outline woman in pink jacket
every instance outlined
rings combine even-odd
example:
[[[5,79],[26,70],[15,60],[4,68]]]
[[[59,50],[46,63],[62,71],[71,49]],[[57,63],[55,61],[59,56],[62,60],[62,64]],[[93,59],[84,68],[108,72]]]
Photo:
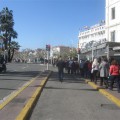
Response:
[[[116,60],[113,60],[110,66],[109,72],[110,74],[110,82],[111,80],[110,86],[110,90],[114,89],[113,88],[114,81],[116,80],[117,84],[118,93],[120,93],[120,72],[119,74],[120,67],[117,62]]]

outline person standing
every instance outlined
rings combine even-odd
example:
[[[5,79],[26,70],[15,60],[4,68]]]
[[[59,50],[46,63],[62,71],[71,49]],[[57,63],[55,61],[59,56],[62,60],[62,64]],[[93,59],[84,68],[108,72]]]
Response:
[[[84,64],[83,71],[84,69],[84,78],[88,78],[88,60],[86,60]]]
[[[60,81],[62,82],[63,81],[64,71],[65,63],[62,59],[61,57],[60,57],[57,63],[58,71],[58,76]]]
[[[86,63],[82,60],[81,59],[80,66],[80,76],[83,77],[84,77],[84,63]]]
[[[105,85],[107,89],[108,87],[108,83],[109,69],[109,65],[107,61],[108,60],[106,60],[103,58],[99,66],[100,76],[100,86],[103,86],[103,82]]]
[[[120,72],[120,66],[119,66],[117,61],[115,60],[114,59],[111,63],[109,71],[110,75],[110,90],[113,90],[113,85],[116,80],[117,84],[117,88],[119,94],[120,92],[120,75],[119,70]]]
[[[99,64],[97,58],[95,58],[92,64],[92,68],[93,80],[96,85],[97,83],[97,81],[99,69]]]
[[[91,74],[92,66],[92,62],[90,61],[88,61],[88,78],[90,78],[92,82],[92,72]]]

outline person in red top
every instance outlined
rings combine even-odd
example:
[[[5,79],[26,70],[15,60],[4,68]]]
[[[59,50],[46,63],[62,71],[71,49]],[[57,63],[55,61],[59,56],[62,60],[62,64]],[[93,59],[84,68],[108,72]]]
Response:
[[[120,93],[120,72],[119,74],[120,66],[119,67],[118,62],[115,60],[113,60],[110,66],[109,72],[110,74],[110,82],[111,80],[110,86],[110,90],[114,89],[113,88],[114,81],[116,80],[117,84],[118,93]]]

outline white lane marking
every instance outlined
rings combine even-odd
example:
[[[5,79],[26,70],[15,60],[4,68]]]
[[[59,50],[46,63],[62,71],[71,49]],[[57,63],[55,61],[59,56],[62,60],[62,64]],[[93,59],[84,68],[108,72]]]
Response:
[[[28,66],[27,64],[27,66],[22,68],[23,69],[27,68]]]
[[[25,67],[21,68],[23,69],[27,68]]]

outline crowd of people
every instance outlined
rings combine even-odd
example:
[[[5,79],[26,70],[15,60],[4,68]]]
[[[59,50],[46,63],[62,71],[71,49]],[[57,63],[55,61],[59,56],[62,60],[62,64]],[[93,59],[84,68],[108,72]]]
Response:
[[[120,93],[120,65],[119,65],[117,60],[113,59],[110,61],[109,61],[105,58],[94,58],[94,60],[93,61],[85,60],[80,60],[80,64],[79,62],[72,59],[70,60],[65,60],[67,61],[62,60],[61,56],[55,65],[59,68],[58,69],[59,80],[62,81],[64,76],[64,67],[65,69],[66,70],[68,74],[79,74],[80,76],[81,77],[86,79],[87,78],[91,80],[91,82],[95,82],[93,83],[97,84],[99,83],[99,86],[105,86],[105,88],[110,88],[108,89],[113,90],[114,86],[115,85],[116,85],[118,93]],[[99,82],[98,81],[99,79]]]

